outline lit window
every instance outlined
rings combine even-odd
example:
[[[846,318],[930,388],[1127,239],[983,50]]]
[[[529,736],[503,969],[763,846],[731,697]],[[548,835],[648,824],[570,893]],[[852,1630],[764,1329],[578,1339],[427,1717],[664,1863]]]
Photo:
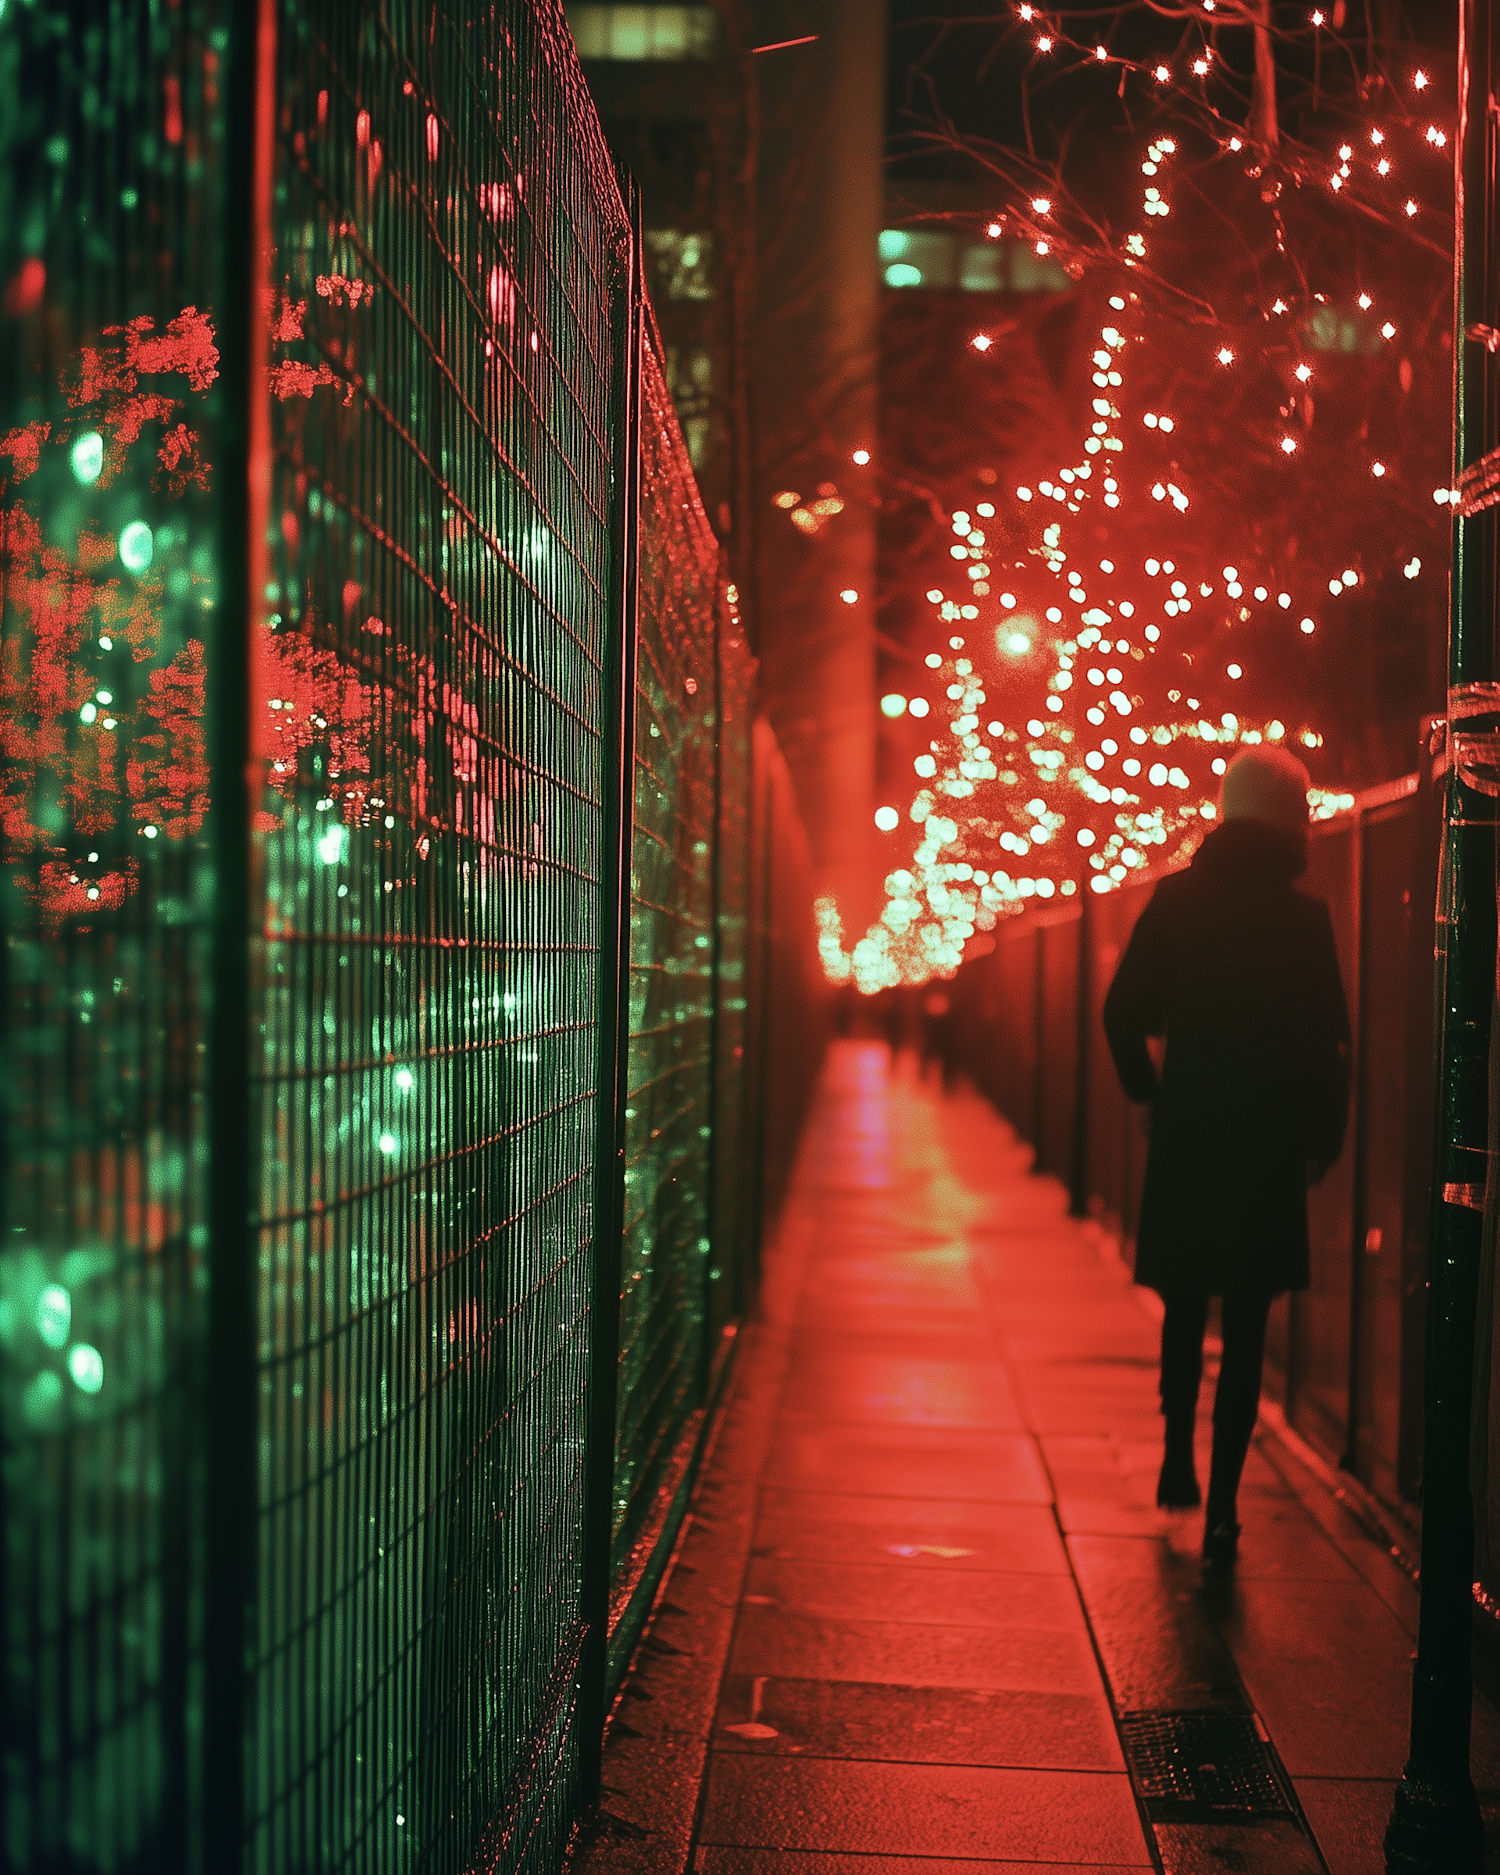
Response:
[[[657,280],[668,300],[707,301],[714,297],[713,264],[713,237],[710,233],[667,229],[649,229],[644,232],[644,241],[652,257]]]
[[[719,48],[715,9],[705,5],[574,4],[567,6],[567,17],[581,58],[620,61],[699,60],[713,57]]]
[[[886,229],[879,234],[878,249],[885,285],[898,289],[920,287],[945,291],[1034,293],[1067,291],[1071,284],[1067,274],[1055,261],[1038,256],[1031,246],[1015,241],[977,240],[947,229]]]
[[[963,247],[959,263],[959,286],[966,291],[992,292],[1000,290],[1004,284],[1002,264],[1004,253],[991,242],[981,244],[971,243]]]

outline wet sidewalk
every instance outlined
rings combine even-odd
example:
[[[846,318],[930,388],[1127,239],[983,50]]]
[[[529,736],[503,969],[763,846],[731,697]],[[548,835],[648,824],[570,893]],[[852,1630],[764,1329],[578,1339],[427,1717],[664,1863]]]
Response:
[[[1100,1231],[1069,1219],[1060,1186],[1029,1174],[1030,1154],[984,1102],[964,1091],[946,1097],[875,1043],[842,1042],[833,1049],[779,1242],[768,1259],[763,1322],[748,1330],[726,1411],[650,1635],[622,1698],[606,1749],[603,1829],[576,1859],[578,1871],[817,1875],[951,1875],[988,1868],[1377,1875],[1392,1790],[1404,1760],[1416,1605],[1410,1582],[1287,1444],[1262,1427],[1241,1492],[1242,1559],[1232,1581],[1203,1581],[1200,1516],[1154,1509],[1161,1426],[1154,1393],[1158,1327]],[[1476,1776],[1500,1786],[1500,1727],[1483,1701],[1476,1706]],[[1208,1384],[1200,1412],[1200,1475],[1207,1477]]]

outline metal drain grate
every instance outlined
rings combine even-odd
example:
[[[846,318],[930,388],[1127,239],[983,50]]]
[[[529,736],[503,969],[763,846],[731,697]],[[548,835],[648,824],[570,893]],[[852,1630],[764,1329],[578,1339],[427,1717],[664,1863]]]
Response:
[[[1183,1712],[1125,1715],[1121,1721],[1123,1740],[1133,1777],[1152,1823],[1295,1815],[1295,1811],[1278,1765],[1249,1712]]]

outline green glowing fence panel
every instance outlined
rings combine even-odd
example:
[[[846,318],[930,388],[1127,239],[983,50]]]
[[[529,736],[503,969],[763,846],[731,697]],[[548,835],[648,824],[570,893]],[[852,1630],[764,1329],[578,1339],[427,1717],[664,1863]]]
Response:
[[[272,573],[255,732],[266,762],[259,959],[260,1516],[249,1757],[252,1868],[269,1871],[555,1867],[577,1804],[571,1705],[580,1639],[584,1388],[594,1149],[603,656],[610,627],[612,475],[619,454],[612,350],[626,228],[558,12],[285,5],[281,20],[270,384],[273,404]]]
[[[703,1405],[704,1303],[709,1264],[710,1148],[713,1112],[716,613],[719,583],[718,549],[699,500],[668,392],[653,331],[645,349],[642,389],[643,510],[640,553],[636,756],[630,958],[626,1193],[622,1271],[615,1478],[615,1591],[611,1626],[617,1668],[634,1634],[628,1616],[655,1561],[688,1464]]]
[[[211,466],[219,460],[224,390],[215,335],[224,221],[223,7],[187,1],[146,21],[88,1],[9,7],[0,18],[0,618],[4,753],[5,1211],[0,1246],[0,1502],[4,1509],[0,1862],[11,1869],[176,1869],[187,1859],[199,1737],[203,1475],[199,1398],[205,1303],[209,910],[213,896],[202,714],[221,572]]]

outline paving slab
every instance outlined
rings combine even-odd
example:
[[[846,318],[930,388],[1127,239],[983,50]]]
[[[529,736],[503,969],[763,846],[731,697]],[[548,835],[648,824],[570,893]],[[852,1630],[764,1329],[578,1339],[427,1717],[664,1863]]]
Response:
[[[1226,1589],[1218,1621],[1256,1707],[1269,1728],[1288,1772],[1297,1777],[1399,1778],[1406,1760],[1413,1647],[1407,1635],[1372,1591],[1362,1582],[1343,1583],[1332,1594],[1325,1583],[1239,1579]]]
[[[1020,1626],[1045,1631],[1081,1633],[1085,1625],[1075,1584],[1065,1574],[1011,1573],[972,1567],[973,1558],[953,1557],[947,1569],[912,1569],[906,1559],[889,1555],[870,1564],[754,1557],[746,1573],[742,1605],[824,1619],[859,1619],[1000,1629]]]
[[[819,1337],[810,1349],[797,1348],[797,1362],[782,1394],[782,1414],[830,1423],[947,1428],[969,1431],[1022,1432],[1025,1423],[1005,1369],[992,1358],[963,1358],[946,1351],[927,1352],[913,1346],[911,1337],[881,1336],[855,1339]]]
[[[767,1482],[809,1491],[850,1492],[897,1497],[940,1497],[954,1501],[1047,1505],[1052,1496],[1033,1440],[1026,1436],[966,1432],[951,1429],[819,1424],[786,1419],[778,1425],[764,1475]]]
[[[1383,1837],[1390,1818],[1396,1784],[1394,1780],[1298,1778],[1294,1787],[1328,1865],[1329,1875],[1374,1875],[1383,1869]]]
[[[1203,1600],[1200,1568],[1181,1559],[1159,1536],[1088,1537],[1071,1537],[1069,1549],[1116,1706],[1121,1712],[1242,1710],[1245,1704],[1235,1661]]]
[[[1270,1819],[1255,1824],[1159,1825],[1155,1833],[1165,1875],[1256,1875],[1324,1875],[1324,1863],[1314,1845],[1297,1824],[1286,1820]],[[1369,1867],[1365,1875],[1378,1875],[1378,1864]]]
[[[959,1503],[923,1497],[897,1498],[822,1492],[809,1493],[769,1487],[762,1491],[752,1546],[755,1556],[868,1563],[895,1560],[905,1568],[951,1574],[957,1569],[977,1568],[1012,1573],[1069,1574],[1067,1556],[1051,1505]]]
[[[1129,1780],[1122,1774],[995,1769],[951,1765],[878,1763],[830,1759],[771,1759],[716,1752],[712,1757],[698,1840],[767,1849],[788,1848],[875,1854],[1150,1867]]]
[[[968,1627],[957,1624],[817,1618],[790,1614],[778,1609],[747,1606],[740,1612],[730,1656],[730,1671],[788,1677],[801,1674],[831,1681],[874,1681],[915,1686],[995,1690],[1085,1692],[1099,1688],[1098,1667],[1081,1612],[1070,1630],[1029,1625]]]
[[[785,1870],[787,1875],[998,1875],[1069,1875],[1126,1875],[1126,1871],[1153,1866],[1147,1863],[1109,1865],[1005,1860],[954,1860],[949,1858],[831,1855],[796,1851],[707,1847],[700,1849],[694,1868],[703,1875],[762,1875],[763,1871]]]
[[[1125,1767],[1110,1706],[1099,1687],[1078,1693],[968,1690],[789,1678],[760,1678],[733,1672],[725,1676],[713,1749],[763,1755],[808,1755],[817,1757],[1119,1772]]]

